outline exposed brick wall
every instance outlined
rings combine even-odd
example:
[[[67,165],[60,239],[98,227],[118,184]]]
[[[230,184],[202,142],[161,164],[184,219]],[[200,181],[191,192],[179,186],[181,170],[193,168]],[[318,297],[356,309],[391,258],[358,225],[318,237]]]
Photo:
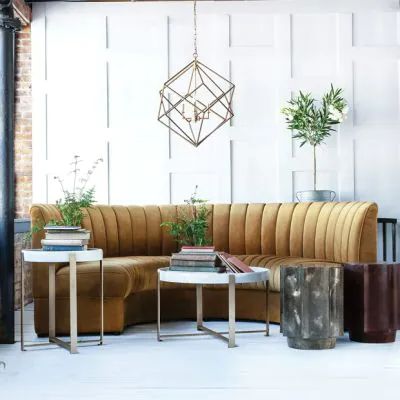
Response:
[[[21,277],[21,250],[24,248],[31,248],[30,240],[28,243],[26,237],[24,233],[20,233],[15,235],[14,242],[15,266],[15,276],[14,280],[15,284],[15,309],[19,309],[21,305],[21,290],[22,286]],[[25,304],[29,304],[33,301],[32,288],[32,263],[24,263],[24,270],[25,278],[24,276],[25,288]]]
[[[15,89],[15,181],[16,185],[15,190],[15,218],[29,218],[29,209],[32,199],[32,108],[31,85],[31,33],[30,26],[25,26],[22,31],[17,33],[16,38],[16,44]],[[21,248],[31,247],[24,238],[24,234],[15,234],[15,307],[20,308],[21,281],[20,277],[21,269]],[[28,303],[32,301],[32,288],[31,265],[27,263],[24,265],[25,273],[25,302]]]
[[[32,107],[31,84],[31,31],[30,26],[25,26],[22,31],[17,33],[16,38],[16,60],[15,93],[15,178],[16,186],[15,190],[16,218],[29,218],[29,209],[32,199]]]

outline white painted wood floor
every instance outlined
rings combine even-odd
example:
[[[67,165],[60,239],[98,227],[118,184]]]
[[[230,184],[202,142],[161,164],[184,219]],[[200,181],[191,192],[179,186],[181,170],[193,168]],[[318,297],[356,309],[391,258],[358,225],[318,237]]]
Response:
[[[253,400],[273,398],[281,400],[292,399],[322,400],[339,399],[400,399],[400,341],[390,344],[369,345],[350,342],[347,337],[339,339],[335,350],[319,351],[300,351],[287,348],[286,339],[280,335],[278,326],[272,325],[270,338],[259,334],[237,335],[238,348],[228,349],[225,343],[212,337],[173,339],[158,343],[154,324],[131,327],[122,336],[106,336],[106,343],[104,347],[93,346],[81,347],[79,355],[71,355],[62,348],[38,348],[21,353],[19,345],[0,345],[0,359],[7,363],[6,369],[0,372],[0,400],[95,399],[128,400],[155,399],[191,400],[238,399]],[[180,322],[164,324],[165,332],[178,330],[188,331],[194,328],[194,322]],[[33,332],[33,310],[30,306],[25,330],[28,339],[38,341]],[[261,324],[238,322],[241,329],[260,328]],[[226,324],[222,322],[211,322],[212,327],[226,330]]]

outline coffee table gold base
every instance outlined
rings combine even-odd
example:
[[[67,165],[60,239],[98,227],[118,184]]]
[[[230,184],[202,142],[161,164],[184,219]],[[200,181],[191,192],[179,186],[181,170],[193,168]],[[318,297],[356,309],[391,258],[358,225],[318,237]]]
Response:
[[[184,337],[189,337],[202,336],[209,335],[214,336],[228,343],[228,348],[237,347],[237,345],[230,343],[229,337],[223,335],[229,334],[229,331],[223,331],[221,332],[215,331],[203,325],[203,326],[197,329],[204,332],[198,333],[191,333],[163,334],[158,336],[158,341],[162,341],[162,340],[167,338]],[[241,330],[239,331],[235,331],[235,334],[263,333],[265,333],[265,336],[269,336],[268,330]]]
[[[196,284],[196,308],[197,330],[202,332],[189,333],[161,334],[161,290],[160,273],[158,270],[157,291],[157,340],[160,341],[167,338],[201,336],[210,335],[220,339],[228,343],[228,348],[236,347],[235,338],[235,334],[254,333],[265,333],[265,336],[269,336],[269,320],[268,307],[269,285],[269,281],[265,281],[266,289],[266,329],[260,330],[236,330],[235,299],[236,282],[234,273],[229,275],[228,291],[229,305],[229,318],[228,323],[229,327],[228,331],[219,332],[206,327],[203,320],[203,284]]]

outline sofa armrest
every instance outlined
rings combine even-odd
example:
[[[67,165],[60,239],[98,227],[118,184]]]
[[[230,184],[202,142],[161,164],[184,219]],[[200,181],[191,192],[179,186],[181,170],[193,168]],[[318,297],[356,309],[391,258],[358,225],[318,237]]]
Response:
[[[377,236],[378,228],[377,224],[378,210],[378,206],[373,202],[368,208],[365,214],[362,231],[360,238],[359,261],[366,263],[377,262]]]
[[[290,256],[311,258],[339,263],[350,262],[375,262],[377,257],[377,220],[378,208],[376,204],[371,202],[315,202],[313,203],[292,203],[281,206],[278,214],[276,232],[276,255],[281,256]]]
[[[340,263],[347,262],[375,262],[377,257],[377,220],[378,208],[375,203],[367,202],[351,202],[345,203],[327,203],[324,207],[326,206],[328,211],[323,216],[322,224],[326,226],[326,236],[316,237],[316,241],[320,242],[319,249],[323,248],[325,259]],[[323,254],[315,252],[316,258],[320,258]]]

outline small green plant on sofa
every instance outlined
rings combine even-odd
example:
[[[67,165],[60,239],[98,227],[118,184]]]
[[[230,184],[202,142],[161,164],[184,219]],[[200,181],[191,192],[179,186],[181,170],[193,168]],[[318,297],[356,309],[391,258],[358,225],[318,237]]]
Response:
[[[69,226],[81,226],[84,216],[84,209],[92,207],[95,202],[95,188],[93,187],[88,188],[87,186],[91,177],[103,159],[100,158],[94,161],[92,165],[82,177],[81,172],[80,165],[82,161],[78,155],[75,155],[73,160],[71,163],[72,169],[68,175],[72,175],[72,190],[65,189],[64,179],[59,176],[55,176],[54,179],[59,182],[64,198],[56,201],[56,206],[60,214],[61,218],[56,220],[54,219],[49,221],[46,225]],[[42,225],[33,225],[31,231],[26,239],[30,239],[32,234],[40,232],[45,227]]]
[[[188,207],[180,209],[177,218],[177,222],[165,222],[160,225],[163,227],[168,227],[169,232],[180,245],[199,246],[204,246],[210,244],[210,241],[207,237],[208,224],[207,219],[210,213],[206,206],[207,200],[199,199],[197,196],[197,185],[195,190],[189,199],[184,201]]]
[[[81,170],[78,165],[82,162],[79,155],[75,155],[73,161],[71,162],[72,170],[70,173],[73,177],[73,183],[72,190],[69,190],[64,187],[64,181],[61,177],[57,176],[54,177],[59,183],[65,199],[61,199],[56,202],[56,206],[60,213],[61,219],[57,221],[52,221],[55,225],[74,226],[81,226],[84,216],[84,209],[92,207],[95,202],[95,187],[87,188],[88,182],[98,166],[103,161],[101,158],[97,159],[87,171],[84,176],[80,177]]]

